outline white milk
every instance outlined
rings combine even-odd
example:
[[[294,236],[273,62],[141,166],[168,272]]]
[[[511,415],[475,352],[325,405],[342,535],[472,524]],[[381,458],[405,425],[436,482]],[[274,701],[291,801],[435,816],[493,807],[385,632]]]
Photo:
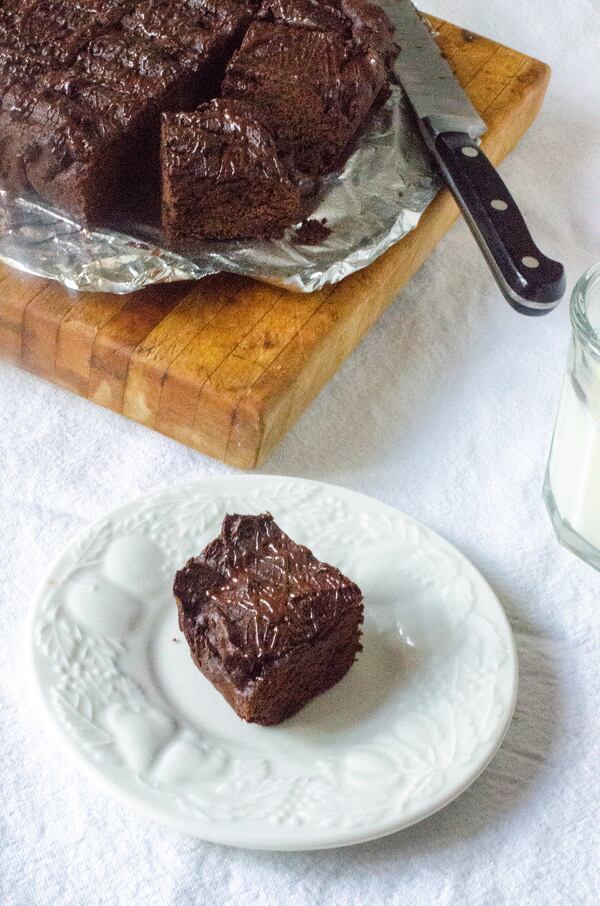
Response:
[[[561,396],[549,464],[549,478],[556,506],[563,521],[568,523],[574,531],[595,548],[600,550],[600,408],[590,406],[590,400],[584,402],[576,391],[571,373],[567,373]],[[598,369],[598,374],[594,376],[600,389],[600,362],[594,362],[592,367]]]

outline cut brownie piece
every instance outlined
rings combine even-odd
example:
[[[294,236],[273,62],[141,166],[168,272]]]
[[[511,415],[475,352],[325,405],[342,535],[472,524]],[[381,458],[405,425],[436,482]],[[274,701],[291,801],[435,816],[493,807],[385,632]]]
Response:
[[[191,74],[182,66],[162,52],[160,48],[134,35],[114,29],[91,41],[67,72],[45,78],[48,83],[52,77],[54,90],[74,96],[97,115],[118,124],[122,130],[123,160],[129,161],[128,178],[135,173],[132,185],[137,186],[141,180],[154,181],[157,197],[160,179],[159,164],[160,115],[162,111],[191,106],[195,93],[191,81]]]
[[[179,108],[183,105],[189,105],[191,98],[190,74],[158,48],[134,35],[114,29],[91,41],[76,59],[74,71],[84,73],[93,80],[114,90],[124,93],[138,94],[145,98],[151,98],[161,110]]]
[[[240,42],[244,31],[250,22],[251,16],[249,10],[232,0],[223,0],[217,3],[207,0],[144,0],[122,19],[122,29],[145,40],[190,70],[197,77],[194,81],[195,92],[193,105],[214,96],[222,79],[226,63],[235,48]]]
[[[359,587],[335,568],[319,561],[306,547],[296,544],[277,526],[269,512],[258,516],[226,515],[219,536],[175,575],[174,594],[178,605],[180,626],[190,647],[194,662],[244,720],[266,725],[277,724],[303,707],[310,700],[336,683],[347,673],[360,649],[360,632],[363,616],[362,596]]]
[[[300,16],[294,6],[279,2],[271,11],[272,21],[254,22],[228,67],[222,89],[223,96],[244,99],[273,135],[278,151],[291,171],[316,177],[333,169],[342,163],[350,142],[387,82],[387,72],[382,54],[364,42],[364,29],[359,29],[353,20],[336,7],[307,4],[310,14]]]
[[[117,140],[120,134],[110,119],[90,116],[90,112],[69,98],[44,89],[20,84],[9,89],[4,95],[0,112],[0,148],[2,152],[2,180],[11,189],[31,188],[60,208],[73,214],[83,223],[100,222],[114,200],[123,152]]]
[[[305,27],[323,31],[340,31],[345,39],[359,46],[379,53],[389,66],[397,54],[398,48],[394,40],[394,29],[388,17],[380,7],[364,0],[263,0],[257,17],[265,20],[281,22],[296,27]]]
[[[148,45],[118,31],[109,31],[90,42],[70,67],[34,77],[24,69],[17,84],[10,78],[2,93],[0,112],[0,177],[5,185],[16,190],[31,189],[87,226],[94,226],[109,222],[126,194],[141,194],[142,180],[158,183],[159,113],[189,98],[188,77],[183,68]]]
[[[229,100],[216,100],[201,106],[195,113],[163,114],[161,153],[163,186],[162,205],[162,224],[170,239],[221,239],[277,236],[296,218],[299,201],[297,188],[290,182],[279,160],[273,140],[267,130],[255,120],[244,104]]]
[[[87,203],[81,216],[84,222],[95,225],[109,222],[117,216],[117,211],[127,207],[130,215],[143,211],[143,206],[156,208],[159,196],[158,187],[160,178],[158,141],[161,104],[168,95],[169,89],[162,89],[159,79],[143,84],[135,77],[120,89],[99,82],[87,73],[74,70],[47,73],[39,82],[56,93],[66,96],[87,119],[93,122],[96,131],[101,132],[107,155],[106,164],[99,156],[88,169],[90,180],[102,180],[102,172],[109,164],[110,154],[111,184],[105,188],[106,194],[91,208]],[[42,185],[42,192],[48,188]]]
[[[199,111],[196,119],[167,120],[163,160],[165,225],[173,238],[236,238],[277,236],[297,218],[298,194],[290,179],[306,188],[302,175],[319,176],[341,163],[352,139],[387,80],[386,66],[393,49],[391,28],[384,14],[363,0],[0,0],[0,182],[11,190],[32,190],[87,226],[107,225],[134,202],[135,209],[158,200],[160,113],[192,110],[219,92],[228,98]],[[199,145],[191,136],[198,129]]]
[[[24,51],[53,67],[69,64],[87,43],[113,23],[120,19],[130,0],[34,0],[3,10],[7,26],[5,36],[0,37],[0,44],[9,43],[12,48]],[[2,22],[0,18],[0,35],[2,31]]]

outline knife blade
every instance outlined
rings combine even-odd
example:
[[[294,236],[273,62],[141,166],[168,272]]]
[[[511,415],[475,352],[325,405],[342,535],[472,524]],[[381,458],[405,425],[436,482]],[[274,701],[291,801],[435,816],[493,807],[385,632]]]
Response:
[[[410,0],[380,0],[380,4],[395,26],[399,51],[394,67],[394,72],[416,116],[418,125],[432,156],[454,197],[489,266],[504,297],[519,313],[534,315],[545,314],[556,306],[564,294],[566,283],[563,265],[543,255],[534,242],[523,217],[505,184],[480,147],[478,140],[486,131],[486,126],[457,80],[449,64],[443,57],[430,29]]]

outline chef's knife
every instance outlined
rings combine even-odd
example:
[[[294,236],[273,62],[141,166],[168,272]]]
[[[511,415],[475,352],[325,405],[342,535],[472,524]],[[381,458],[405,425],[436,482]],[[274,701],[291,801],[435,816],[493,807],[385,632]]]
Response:
[[[481,249],[504,296],[515,309],[523,314],[538,315],[552,310],[563,296],[565,289],[565,273],[561,264],[544,256],[534,243],[522,215],[504,183],[479,146],[477,139],[486,131],[486,126],[469,100],[440,51],[432,33],[410,0],[380,0],[395,27],[400,50],[395,65],[395,73],[414,111],[426,143]]]

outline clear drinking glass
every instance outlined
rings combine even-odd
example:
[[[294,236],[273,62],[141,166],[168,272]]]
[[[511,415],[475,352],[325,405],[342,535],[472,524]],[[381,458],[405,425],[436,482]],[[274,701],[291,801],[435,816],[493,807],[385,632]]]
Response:
[[[571,298],[570,311],[573,333],[568,356],[567,372],[563,386],[544,484],[544,499],[559,541],[566,547],[596,568],[600,570],[600,263],[589,269],[576,284]]]

